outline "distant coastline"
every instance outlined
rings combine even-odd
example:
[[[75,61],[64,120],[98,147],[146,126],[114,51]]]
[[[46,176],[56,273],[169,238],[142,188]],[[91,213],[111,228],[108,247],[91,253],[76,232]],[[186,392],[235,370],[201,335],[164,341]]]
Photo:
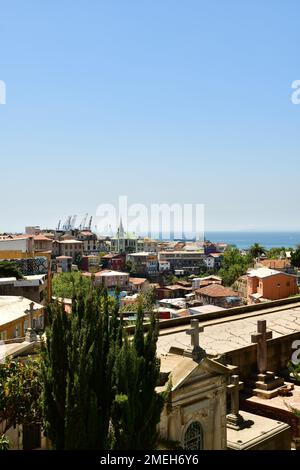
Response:
[[[214,242],[222,242],[234,245],[240,249],[244,249],[248,248],[255,243],[259,243],[267,249],[270,249],[276,247],[288,247],[295,248],[300,242],[300,231],[296,232],[293,231],[287,232],[256,231],[258,232],[250,231],[233,232],[225,231],[219,232],[209,231],[205,233],[205,239]]]
[[[294,248],[300,245],[300,231],[207,231],[205,234],[205,240],[217,243],[226,243],[235,246],[240,249],[246,249],[255,243],[258,243],[267,249],[270,249],[276,247]],[[163,240],[169,239],[162,236],[157,236],[152,238]],[[191,238],[186,238],[186,241],[195,241],[195,238],[191,234]],[[145,233],[143,236],[147,236]]]

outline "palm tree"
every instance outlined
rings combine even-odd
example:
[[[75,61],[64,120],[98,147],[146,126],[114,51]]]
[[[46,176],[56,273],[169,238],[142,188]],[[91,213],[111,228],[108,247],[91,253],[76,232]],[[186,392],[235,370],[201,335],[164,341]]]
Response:
[[[258,243],[254,243],[249,249],[249,253],[252,259],[260,257],[260,256],[266,252],[265,248]]]

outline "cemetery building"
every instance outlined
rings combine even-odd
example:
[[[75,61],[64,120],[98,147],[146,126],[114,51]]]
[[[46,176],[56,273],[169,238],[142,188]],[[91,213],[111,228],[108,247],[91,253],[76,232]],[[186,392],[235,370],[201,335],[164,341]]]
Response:
[[[300,440],[300,420],[293,410],[300,409],[300,387],[290,374],[287,365],[292,358],[294,341],[300,341],[300,302],[285,299],[285,301],[269,302],[262,306],[249,306],[230,309],[205,315],[193,315],[192,322],[201,322],[197,324],[193,323],[192,330],[198,329],[198,340],[193,337],[191,345],[190,325],[191,317],[184,317],[173,320],[166,320],[161,324],[158,342],[158,353],[161,359],[161,373],[165,380],[170,380],[172,385],[170,402],[162,414],[160,429],[163,442],[176,441],[180,447],[198,449],[221,449],[226,448],[238,450],[253,449],[282,449],[298,448]],[[200,355],[194,357],[192,352],[196,343]],[[218,405],[214,401],[214,395],[218,397]],[[227,423],[224,431],[224,419]]]

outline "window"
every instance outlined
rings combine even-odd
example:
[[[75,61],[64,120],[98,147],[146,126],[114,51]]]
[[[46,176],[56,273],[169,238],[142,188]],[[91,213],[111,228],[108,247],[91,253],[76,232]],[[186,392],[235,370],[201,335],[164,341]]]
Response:
[[[203,448],[203,432],[201,424],[198,422],[192,422],[187,429],[184,438],[184,449],[187,450],[202,450]]]
[[[13,333],[13,337],[16,338],[20,337],[21,333],[21,327],[19,323],[15,328]]]
[[[8,338],[7,337],[6,331],[2,331],[1,333],[0,331],[0,341],[4,341]]]

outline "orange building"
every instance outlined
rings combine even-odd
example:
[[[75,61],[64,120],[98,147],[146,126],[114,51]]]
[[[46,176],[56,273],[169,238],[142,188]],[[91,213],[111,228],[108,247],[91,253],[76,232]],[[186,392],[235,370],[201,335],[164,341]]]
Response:
[[[285,298],[299,293],[299,289],[297,285],[297,280],[296,276],[267,268],[257,268],[259,269],[254,269],[248,272],[247,277],[247,300],[249,304],[258,303],[265,300],[275,300]]]

